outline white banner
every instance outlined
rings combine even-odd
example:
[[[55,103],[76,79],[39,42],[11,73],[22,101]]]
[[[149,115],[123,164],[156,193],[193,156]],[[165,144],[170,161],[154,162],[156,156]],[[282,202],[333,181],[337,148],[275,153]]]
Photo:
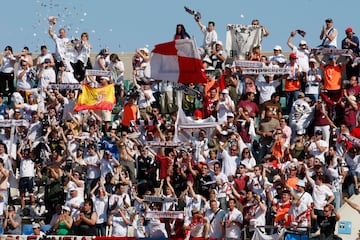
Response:
[[[249,25],[231,24],[227,24],[226,41],[226,50],[227,56],[232,57],[238,57],[241,59],[246,59],[246,55],[250,52],[254,46],[260,46],[262,41],[263,34],[260,26]]]
[[[145,218],[149,219],[152,218],[162,218],[179,219],[184,219],[184,212],[182,211],[149,211],[145,212]]]
[[[23,126],[27,127],[29,126],[29,122],[27,120],[21,119],[23,120],[17,120],[9,119],[7,120],[0,120],[0,127],[6,127],[19,126]]]
[[[326,55],[336,55],[349,56],[353,56],[353,51],[350,49],[346,49],[328,48],[323,48],[319,47],[321,48],[313,48],[311,49],[311,53],[317,55],[321,54]]]
[[[103,77],[111,77],[111,73],[110,71],[98,70],[86,69],[86,75],[98,76]]]
[[[279,231],[277,231],[279,232],[274,234],[268,235],[265,233],[264,233],[257,227],[256,229],[255,227],[255,232],[252,238],[252,240],[277,240],[282,239],[286,231],[284,228]]]
[[[242,68],[242,74],[256,75],[261,74],[274,74],[281,75],[290,74],[291,72],[292,71],[288,68],[283,68],[269,67],[265,67],[263,68]]]
[[[168,202],[175,202],[176,199],[172,197],[160,197],[148,195],[144,195],[143,201],[156,202],[163,202],[161,203]]]
[[[48,86],[49,89],[62,90],[76,90],[81,89],[81,84],[77,83],[64,83],[58,84],[50,83]]]
[[[252,68],[261,68],[263,67],[263,63],[258,61],[254,61],[240,60],[236,60],[233,62],[233,66],[237,67]]]
[[[147,146],[156,147],[178,147],[183,146],[186,144],[182,142],[145,142],[146,147]]]

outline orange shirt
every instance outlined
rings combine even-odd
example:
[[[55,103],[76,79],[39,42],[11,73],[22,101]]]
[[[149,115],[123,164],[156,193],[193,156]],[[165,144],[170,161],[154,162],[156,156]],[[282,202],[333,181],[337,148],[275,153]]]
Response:
[[[296,73],[297,72],[301,70],[297,64],[292,65],[294,66],[288,65],[287,68],[290,69],[291,73],[287,79],[285,81],[285,91],[294,91],[299,90],[301,86],[300,79],[297,78]]]
[[[124,126],[129,127],[132,120],[137,120],[137,113],[138,109],[136,105],[130,104],[126,104],[124,107],[124,109],[122,123]]]
[[[324,89],[329,90],[337,90],[341,89],[341,72],[345,69],[346,65],[341,65],[335,64],[337,65],[327,65],[324,67],[323,65],[322,67],[324,70]]]

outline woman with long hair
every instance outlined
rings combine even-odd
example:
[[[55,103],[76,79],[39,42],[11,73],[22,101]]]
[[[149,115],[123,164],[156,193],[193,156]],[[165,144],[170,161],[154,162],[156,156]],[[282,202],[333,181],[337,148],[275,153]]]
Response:
[[[174,40],[181,39],[190,39],[190,35],[187,33],[183,24],[177,24],[176,28],[176,32],[174,36]]]

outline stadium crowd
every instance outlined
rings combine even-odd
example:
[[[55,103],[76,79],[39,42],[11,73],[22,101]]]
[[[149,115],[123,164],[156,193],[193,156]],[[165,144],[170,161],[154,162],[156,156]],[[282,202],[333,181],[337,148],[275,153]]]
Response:
[[[274,55],[267,57],[261,54],[259,46],[253,46],[246,60],[256,62],[264,69],[271,69],[265,74],[242,74],[245,67],[237,66],[238,58],[229,63],[216,33],[214,21],[206,26],[196,19],[205,38],[200,50],[208,79],[207,84],[190,83],[180,94],[173,83],[151,79],[149,49],[138,48],[133,58],[133,69],[126,69],[118,56],[103,48],[97,56],[94,63],[90,62],[91,45],[87,33],[83,33],[80,40],[70,41],[62,28],[57,35],[54,31],[56,19],[50,21],[49,33],[57,48],[52,54],[42,45],[39,57],[33,60],[26,46],[20,54],[14,54],[11,46],[6,46],[0,62],[0,129],[0,202],[4,234],[22,234],[21,221],[23,216],[44,217],[43,222],[51,226],[47,234],[91,236],[127,236],[161,238],[219,238],[239,239],[242,235],[251,236],[257,226],[291,227],[299,230],[315,232],[320,228],[321,239],[334,239],[335,223],[341,218],[336,210],[354,194],[358,194],[360,135],[358,68],[356,58],[359,52],[359,41],[350,27],[345,30],[346,36],[338,48],[336,38],[341,36],[334,27],[332,19],[327,19],[321,33],[321,49],[353,50],[345,55],[323,54],[321,59],[302,39],[298,46],[292,42],[298,31],[291,31],[287,43],[292,53],[288,58],[283,55],[281,46],[274,46]],[[115,84],[116,105],[113,110],[74,110],[79,92],[74,86],[79,83],[87,84],[94,88]],[[181,111],[195,124],[205,119],[215,119],[217,126],[213,128],[176,129]],[[184,26],[179,24],[173,39],[190,38]],[[111,76],[88,76],[85,69],[111,71]],[[124,70],[133,72],[134,79],[124,80]],[[180,133],[187,137],[185,142],[173,141]],[[39,214],[34,209],[43,203],[46,210]],[[271,33],[261,26],[265,37]],[[259,20],[253,20],[252,25],[259,25]],[[41,226],[34,223],[34,230]]]

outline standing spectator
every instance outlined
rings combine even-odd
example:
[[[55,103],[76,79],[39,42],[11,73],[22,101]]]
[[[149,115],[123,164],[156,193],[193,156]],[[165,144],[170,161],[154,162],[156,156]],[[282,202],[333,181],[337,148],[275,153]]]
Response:
[[[335,235],[335,229],[337,221],[340,220],[340,216],[338,213],[331,204],[327,204],[323,207],[323,211],[324,215],[319,215],[313,212],[312,214],[312,218],[316,220],[318,225],[320,226],[320,238],[318,239],[342,239]]]
[[[325,164],[325,160],[324,155],[325,153],[328,149],[329,143],[325,142],[323,139],[323,133],[321,130],[317,130],[316,132],[315,130],[315,135],[311,137],[310,142],[307,148],[308,154],[310,154],[319,159],[322,163],[323,164]]]
[[[285,80],[285,85],[286,105],[286,112],[289,114],[294,101],[298,98],[298,95],[301,89],[301,85],[302,73],[303,70],[300,65],[296,63],[297,59],[298,59],[296,54],[295,53],[291,53],[289,57],[290,63],[285,67],[290,70],[290,74],[288,76]]]
[[[310,98],[313,102],[317,102],[319,97],[321,81],[322,81],[322,73],[320,69],[316,66],[316,59],[314,58],[310,58],[309,63],[310,68],[309,68],[307,72],[305,72],[304,80],[305,88],[305,96]]]
[[[206,27],[201,23],[200,18],[195,18],[195,19],[204,35],[204,38],[203,43],[200,50],[201,54],[201,55],[205,56],[206,55],[210,55],[211,50],[213,50],[215,45],[218,40],[217,32],[215,30],[215,22],[211,21],[208,22],[208,26]]]
[[[116,193],[112,195],[111,196],[109,200],[109,210],[112,211],[116,212],[117,211],[120,209],[125,209],[131,206],[130,196],[127,194],[126,189],[126,184],[120,183],[118,183],[116,187]]]
[[[262,104],[262,108],[260,118],[263,119],[265,118],[265,113],[268,111],[270,111],[272,115],[273,118],[280,120],[282,116],[282,108],[280,102],[280,94],[276,92],[273,92],[271,95],[271,99],[266,101]]]
[[[108,217],[108,195],[111,195],[106,192],[104,187],[103,184],[98,182],[96,186],[94,187],[90,193],[90,196],[93,202],[94,206],[94,210],[97,214],[96,225],[96,236],[106,236],[106,224]],[[95,195],[96,190],[97,190],[97,194]]]
[[[332,101],[336,101],[338,100],[340,96],[339,96],[341,89],[341,82],[342,78],[341,75],[344,70],[345,70],[346,66],[350,59],[346,59],[343,63],[337,63],[337,60],[335,55],[329,55],[328,61],[327,65],[325,62],[320,62],[318,55],[315,55],[315,59],[320,63],[320,67],[324,72],[324,89],[327,90],[327,95]]]
[[[264,37],[265,37],[269,36],[270,32],[262,25],[261,26],[258,19],[253,19],[251,23],[251,25],[255,26],[259,26],[262,30],[262,33]]]
[[[265,118],[259,123],[259,127],[256,130],[256,135],[257,133],[260,137],[260,141],[261,147],[258,159],[258,162],[263,162],[263,159],[262,159],[265,155],[269,153],[269,148],[272,142],[273,138],[273,131],[280,126],[279,121],[278,119],[272,117],[273,115],[271,111],[267,110],[265,114]]]
[[[253,92],[247,92],[245,95],[245,99],[240,101],[237,107],[239,111],[240,112],[245,110],[243,109],[247,109],[248,112],[250,117],[255,118],[256,118],[259,111],[258,105],[254,102],[255,98],[255,93]]]
[[[237,165],[240,163],[239,151],[239,147],[235,144],[233,144],[227,140],[224,144],[219,143],[219,148],[223,162],[222,163],[222,171],[229,179],[229,176],[234,176],[235,174]]]
[[[330,18],[329,18],[325,20],[326,25],[324,26],[323,24],[320,36],[320,40],[322,40],[322,42],[320,45],[320,47],[331,48],[337,48],[337,37],[338,33],[337,29],[334,28],[333,24],[333,20]]]
[[[70,193],[71,198],[65,202],[65,206],[69,207],[71,210],[71,215],[73,218],[75,220],[80,212],[81,208],[82,209],[84,202],[84,198],[78,195],[78,193],[77,188],[73,187],[68,190]]]
[[[93,201],[90,199],[84,201],[83,209],[80,212],[75,221],[74,224],[76,227],[76,234],[79,236],[96,236],[96,226],[95,228],[97,217],[97,212],[94,211]]]
[[[70,208],[67,206],[63,206],[62,208],[62,212],[58,218],[56,222],[52,228],[56,233],[56,235],[70,235],[73,223],[73,219],[70,214],[71,212]]]
[[[300,66],[302,70],[302,71],[307,72],[309,69],[309,60],[310,52],[307,47],[307,44],[305,40],[301,40],[299,44],[299,48],[296,47],[292,42],[293,37],[296,35],[296,31],[292,31],[290,34],[290,35],[287,42],[288,46],[291,48],[292,52],[296,54],[297,58],[297,62]]]
[[[212,60],[212,64],[214,68],[222,71],[224,67],[223,65],[225,61],[226,57],[223,50],[223,44],[221,41],[217,41],[215,44],[215,48],[210,51],[210,59]]]
[[[33,66],[33,59],[30,53],[29,52],[29,48],[25,46],[19,55],[15,55],[16,58],[19,59],[19,63],[22,60],[28,63],[28,65],[31,69]]]
[[[225,237],[228,238],[235,239],[239,239],[241,238],[241,234],[243,221],[243,216],[242,212],[237,209],[236,204],[236,200],[232,198],[228,200],[229,208],[223,220],[223,225],[225,228]]]
[[[9,177],[10,171],[4,167],[4,161],[1,157],[0,159],[0,199],[2,203],[2,209],[0,209],[0,215],[1,217],[6,210],[7,212],[8,200],[8,191]]]
[[[50,24],[48,32],[51,38],[54,40],[55,44],[55,52],[54,56],[56,61],[55,64],[55,69],[57,73],[62,65],[63,66],[64,66],[66,58],[66,45],[69,41],[69,40],[66,36],[66,32],[64,28],[60,28],[59,30],[59,34],[58,36],[54,33],[53,29],[55,25],[56,21],[57,20],[52,20],[54,21],[50,21]]]
[[[340,104],[340,105],[344,110],[344,115],[343,120],[342,122],[348,127],[350,131],[356,126],[356,117],[358,113],[359,109],[359,104],[356,98],[356,96],[350,95],[348,94],[346,89],[344,89],[344,96],[341,101]]]
[[[42,64],[38,71],[37,78],[38,76],[38,88],[43,89],[41,88],[46,88],[48,87],[50,83],[56,83],[56,77],[54,69],[51,66],[51,60],[50,58],[46,58]]]
[[[25,91],[31,90],[33,88],[33,84],[34,84],[31,77],[31,70],[29,67],[27,62],[22,60],[21,59],[20,64],[21,68],[18,70],[16,80],[17,91],[20,91],[25,97]]]
[[[54,59],[52,54],[48,52],[47,47],[46,45],[42,45],[40,48],[40,53],[37,58],[36,61],[36,65],[37,69],[41,68],[42,64],[44,63],[45,59],[50,59],[50,63],[48,63],[48,66],[53,68],[55,66]]]
[[[271,76],[267,74],[259,74],[257,78],[255,83],[257,88],[259,92],[259,104],[262,104],[266,102],[273,101],[273,97],[277,97],[279,103],[280,98],[279,94],[276,92],[276,88],[280,86],[282,84],[281,83],[280,79],[274,79],[274,76]]]
[[[356,36],[351,27],[350,27],[345,30],[346,36],[342,41],[342,49],[348,49],[352,50],[353,54],[356,56],[360,55],[359,54],[360,49],[359,48],[359,38]],[[357,64],[353,66],[352,67],[353,62],[351,59],[350,60],[346,65],[346,79],[350,79],[352,75],[353,76],[359,76],[359,67]]]
[[[224,235],[224,229],[221,225],[226,212],[218,207],[218,202],[215,200],[210,200],[210,208],[206,210],[205,215],[206,223],[207,225],[205,229],[205,238],[216,239],[221,239]]]
[[[187,33],[185,28],[183,24],[177,24],[176,29],[176,31],[174,36],[174,40],[181,39],[189,39],[191,38],[189,34]]]
[[[23,209],[25,206],[25,195],[27,191],[30,195],[30,199],[31,205],[35,205],[35,198],[33,193],[34,191],[34,186],[35,168],[35,164],[31,158],[30,151],[31,153],[30,147],[28,146],[23,146],[25,145],[24,141],[21,141],[19,148],[17,152],[18,158],[20,162],[19,164],[20,166],[20,175],[19,186],[20,196],[21,208]]]
[[[217,112],[216,111],[216,107],[219,100],[218,101],[217,93],[217,89],[215,88],[211,88],[210,91],[210,96],[205,96],[203,103],[204,114],[203,119],[207,118],[211,116],[216,117]]]
[[[115,84],[115,97],[116,95],[117,104],[120,104],[120,100],[123,98],[124,94],[124,70],[125,70],[123,61],[121,61],[118,55],[114,53],[110,55],[110,63],[108,67],[112,74],[111,78]]]
[[[1,64],[0,73],[0,83],[1,81],[0,88],[0,93],[1,93],[7,96],[9,101],[12,94],[15,90],[14,83],[14,66],[16,62],[16,58],[14,57],[12,47],[10,46],[6,46],[2,55],[2,57],[0,60],[0,66]],[[6,89],[8,89],[8,92],[6,92]]]
[[[3,220],[2,227],[4,230],[4,234],[7,235],[20,235],[22,234],[21,227],[21,216],[18,214],[17,213],[15,208],[13,205],[9,205],[7,209],[7,211],[5,211],[5,215]]]
[[[108,65],[110,60],[109,59],[110,54],[108,49],[106,48],[102,49],[101,50],[98,54],[95,59],[95,61],[93,69],[98,70],[106,70],[108,69]]]
[[[282,47],[278,45],[276,45],[275,47],[274,45],[273,52],[275,54],[268,57],[269,62],[275,65],[277,65],[279,61],[280,62],[284,62],[284,63],[286,62],[286,58],[282,53]]]
[[[85,189],[85,196],[88,197],[91,190],[96,184],[99,180],[101,176],[100,167],[100,157],[99,152],[95,150],[95,145],[89,145],[88,148],[88,154],[84,159],[84,163],[86,168]]]

